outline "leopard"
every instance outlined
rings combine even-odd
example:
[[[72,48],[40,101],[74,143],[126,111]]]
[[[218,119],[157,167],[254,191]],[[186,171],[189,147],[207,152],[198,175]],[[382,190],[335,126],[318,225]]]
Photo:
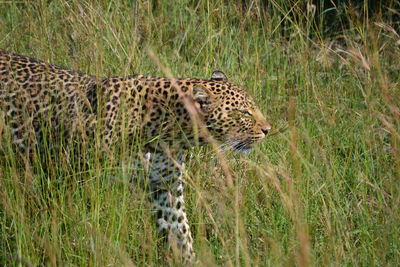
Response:
[[[114,146],[124,136],[133,143],[140,139],[143,143],[141,153],[145,160],[148,172],[147,182],[149,187],[157,232],[166,234],[169,247],[177,248],[183,261],[192,264],[196,256],[193,246],[193,239],[186,212],[184,192],[185,182],[183,174],[187,152],[195,146],[207,145],[213,142],[239,153],[248,153],[270,133],[271,126],[254,100],[247,91],[229,82],[226,75],[221,71],[217,70],[212,73],[210,79],[161,77],[138,74],[120,77],[100,77],[61,67],[40,60],[6,51],[0,49],[0,115],[12,137],[12,142],[21,153],[29,153],[33,147],[41,142],[41,133],[43,129],[43,121],[47,122],[56,133],[67,136],[77,132],[89,138],[90,134],[99,130],[102,142],[106,148]]]

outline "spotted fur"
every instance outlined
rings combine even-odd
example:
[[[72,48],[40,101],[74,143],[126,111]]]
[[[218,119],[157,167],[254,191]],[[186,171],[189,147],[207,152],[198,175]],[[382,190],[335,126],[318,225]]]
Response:
[[[110,147],[121,139],[121,133],[125,132],[132,142],[140,135],[148,164],[149,180],[157,223],[157,231],[166,233],[171,244],[180,250],[185,261],[191,262],[194,257],[192,237],[185,210],[184,187],[182,172],[185,151],[196,143],[202,145],[206,143],[205,131],[194,132],[194,118],[198,118],[197,127],[206,128],[213,138],[223,144],[222,148],[232,148],[242,152],[249,151],[254,144],[262,140],[270,129],[270,126],[251,98],[245,91],[230,83],[222,72],[216,70],[208,80],[190,78],[184,79],[158,78],[141,75],[135,75],[127,77],[99,78],[79,72],[66,69],[41,61],[0,50],[0,109],[16,145],[27,151],[40,141],[43,122],[48,122],[52,129],[67,137],[77,133],[86,136],[91,135],[96,129],[100,129],[102,138],[106,147]]]

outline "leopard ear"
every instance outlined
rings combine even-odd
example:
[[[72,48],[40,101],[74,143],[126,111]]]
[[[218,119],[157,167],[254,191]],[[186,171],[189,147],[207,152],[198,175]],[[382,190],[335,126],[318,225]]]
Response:
[[[218,81],[227,82],[228,80],[225,74],[221,71],[220,71],[217,70],[212,73],[211,80],[216,81]]]
[[[204,87],[200,85],[195,85],[197,86],[193,87],[193,91],[192,93],[193,99],[196,105],[202,112],[206,112],[210,110],[211,109],[212,97],[209,91]]]

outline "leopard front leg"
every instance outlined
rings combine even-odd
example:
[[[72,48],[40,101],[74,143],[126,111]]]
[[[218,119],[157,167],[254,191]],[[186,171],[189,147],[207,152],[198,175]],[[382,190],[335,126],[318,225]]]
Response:
[[[170,248],[176,248],[182,256],[184,261],[189,263],[193,261],[195,257],[195,254],[193,250],[193,241],[185,209],[185,203],[183,191],[184,189],[184,184],[181,171],[176,165],[177,164],[164,155],[158,155],[152,158],[152,162],[150,178],[151,184],[153,204],[157,219],[157,232],[167,235]]]

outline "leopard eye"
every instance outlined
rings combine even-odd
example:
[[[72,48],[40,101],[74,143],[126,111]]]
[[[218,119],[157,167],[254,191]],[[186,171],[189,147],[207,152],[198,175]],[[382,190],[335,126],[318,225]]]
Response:
[[[246,115],[251,116],[253,115],[247,110],[239,110],[240,112]]]

